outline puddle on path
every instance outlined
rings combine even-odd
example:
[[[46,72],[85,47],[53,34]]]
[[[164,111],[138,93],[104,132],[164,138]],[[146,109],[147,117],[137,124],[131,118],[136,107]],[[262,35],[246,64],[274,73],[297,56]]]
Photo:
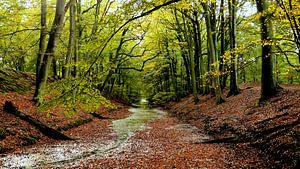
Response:
[[[157,109],[137,108],[132,108],[128,110],[133,113],[128,118],[113,121],[112,125],[110,126],[114,131],[117,136],[115,140],[103,141],[100,140],[96,141],[90,141],[68,142],[57,144],[48,144],[38,147],[30,149],[26,152],[19,154],[13,154],[3,155],[0,159],[1,168],[34,168],[49,167],[54,168],[66,166],[70,164],[75,164],[81,161],[81,160],[92,159],[98,156],[102,156],[111,151],[122,147],[123,144],[126,144],[127,140],[137,131],[145,129],[145,124],[151,121],[159,118],[166,114],[166,113]]]
[[[133,113],[132,115],[127,118],[119,120],[115,120],[111,126],[111,127],[116,133],[118,137],[118,140],[122,141],[125,139],[129,138],[130,135],[138,130],[144,129],[144,124],[150,121],[158,118],[165,114],[164,112],[157,109],[137,108],[133,108],[128,110]]]

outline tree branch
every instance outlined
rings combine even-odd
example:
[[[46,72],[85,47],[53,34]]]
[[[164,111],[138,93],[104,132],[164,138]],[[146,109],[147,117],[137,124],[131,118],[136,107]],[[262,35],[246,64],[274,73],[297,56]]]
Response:
[[[103,52],[107,46],[108,44],[117,33],[121,30],[127,25],[131,22],[138,19],[148,15],[155,11],[156,11],[162,8],[163,7],[167,6],[173,3],[179,2],[181,0],[171,0],[167,2],[157,6],[153,8],[148,11],[141,14],[128,20],[115,31],[107,40],[104,44],[100,51],[98,55],[89,67],[88,69],[83,75],[81,79],[78,83],[73,85],[70,90],[64,93],[64,94],[68,94],[66,93],[70,92],[79,86],[80,84],[84,79],[86,75],[90,72],[92,68],[96,63],[101,56]]]
[[[2,37],[14,35],[18,33],[29,31],[37,31],[41,29],[37,28],[29,28],[27,29],[23,29],[14,31],[14,32],[2,35],[0,37]]]
[[[279,45],[276,45],[276,46],[280,51],[283,55],[284,54],[285,57],[288,63],[291,67],[296,68],[294,69],[298,72],[300,72],[300,65],[294,65],[290,62],[288,57],[285,51],[283,51]]]
[[[143,71],[145,64],[149,61],[154,59],[162,53],[160,52],[158,53],[154,56],[145,60],[144,62],[143,60],[142,66],[139,70],[139,68],[131,67],[124,67],[122,68],[123,67],[119,68],[125,70],[130,70],[141,71],[139,72]]]

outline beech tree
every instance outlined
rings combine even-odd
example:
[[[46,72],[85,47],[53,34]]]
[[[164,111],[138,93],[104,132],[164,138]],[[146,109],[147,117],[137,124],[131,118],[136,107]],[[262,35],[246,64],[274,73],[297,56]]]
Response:
[[[71,1],[73,2],[70,2],[70,21],[69,39],[68,48],[66,56],[66,61],[62,71],[62,78],[66,78],[70,75],[70,71],[71,69],[70,64],[74,53],[75,37],[76,39],[75,32],[75,27],[76,29],[75,20],[75,14],[76,8],[75,1]]]
[[[271,18],[271,14],[268,10],[269,4],[268,0],[256,0],[257,10],[260,14],[261,34],[262,52],[262,64],[261,85],[261,95],[260,102],[262,102],[268,99],[274,95],[277,91],[276,85],[274,84],[273,73],[272,57],[273,55],[272,51],[273,51],[272,43],[273,37],[273,28]]]
[[[206,2],[207,3],[202,3],[202,6],[205,14],[205,18],[207,34],[207,39],[209,54],[210,59],[213,64],[212,66],[212,70],[216,73],[213,75],[212,82],[212,87],[214,91],[214,93],[216,97],[216,101],[218,104],[223,102],[224,101],[222,98],[221,94],[221,90],[219,78],[219,64],[215,61],[217,61],[216,51],[216,47],[213,38],[214,40],[211,28],[211,17],[210,13],[208,9],[208,3]]]
[[[43,59],[45,51],[44,52],[46,45],[47,27],[46,23],[47,21],[47,1],[45,0],[41,0],[41,28],[40,32],[39,49],[37,58],[36,67],[36,79],[38,79],[38,76]]]
[[[239,90],[237,84],[237,57],[234,51],[236,47],[236,8],[237,4],[236,0],[228,0],[229,12],[229,23],[230,41],[231,58],[230,73],[230,90],[227,96],[228,97],[232,95],[236,95],[239,94]]]
[[[49,68],[52,62],[52,61],[55,51],[57,44],[58,39],[60,35],[62,29],[64,18],[65,13],[68,9],[70,5],[71,4],[72,4],[74,0],[70,0],[70,1],[66,7],[65,6],[65,0],[57,0],[56,3],[56,8],[55,17],[50,30],[48,43],[44,54],[43,60],[40,67],[36,81],[36,87],[34,97],[34,99],[39,105],[42,101],[43,91],[46,86],[48,75]]]

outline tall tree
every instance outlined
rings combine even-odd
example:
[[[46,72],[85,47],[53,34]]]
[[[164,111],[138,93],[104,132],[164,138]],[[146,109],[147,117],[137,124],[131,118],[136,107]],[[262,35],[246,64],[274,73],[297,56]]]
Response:
[[[76,36],[75,35],[75,27],[76,29],[75,22],[75,9],[76,11],[75,5],[75,1],[72,1],[70,5],[70,28],[69,33],[70,31],[69,39],[68,48],[67,52],[65,65],[63,67],[62,77],[64,78],[68,78],[70,74],[70,70],[71,70],[69,65],[71,62],[72,56],[73,56],[75,40]]]
[[[190,62],[191,78],[192,82],[192,89],[194,101],[196,103],[200,102],[199,101],[199,99],[197,95],[197,86],[195,68],[195,63],[194,54],[192,48],[193,48],[192,39],[192,34],[189,22],[186,21],[184,15],[182,15],[184,27],[184,33],[187,44],[188,49],[188,53]],[[186,14],[186,11],[184,11],[182,12]]]
[[[228,97],[230,96],[239,94],[239,89],[237,85],[237,63],[236,65],[237,60],[235,52],[236,42],[236,7],[237,5],[236,0],[228,0],[229,12],[229,22],[230,42],[231,57],[230,74],[230,90],[227,96]]]
[[[77,0],[76,4],[75,13],[76,18],[75,21],[76,21],[75,26],[76,27],[75,31],[74,48],[74,58],[73,75],[75,78],[77,77],[79,73],[78,72],[78,67],[76,65],[77,61],[78,63],[80,53],[81,39],[83,30],[82,25],[82,15],[81,4],[81,0]]]
[[[213,73],[212,78],[212,88],[214,89],[214,93],[216,98],[216,103],[219,104],[223,102],[224,102],[221,95],[221,91],[219,77],[219,67],[217,61],[216,51],[216,47],[214,41],[213,35],[211,27],[211,17],[210,13],[208,9],[208,2],[203,2],[202,4],[203,10],[204,8],[206,26],[207,32],[207,39],[209,52],[209,56],[211,60],[212,66]]]
[[[56,9],[54,21],[53,21],[51,29],[49,36],[49,38],[45,54],[44,53],[43,61],[41,65],[40,70],[38,73],[38,78],[36,81],[36,87],[34,97],[35,102],[39,104],[42,103],[42,99],[43,91],[45,87],[47,82],[49,69],[52,61],[57,44],[58,39],[61,33],[62,28],[64,19],[65,12],[69,7],[70,2],[74,0],[70,1],[66,7],[65,6],[65,0],[57,0],[56,3]]]
[[[221,14],[220,23],[220,55],[220,71],[224,73],[225,67],[223,55],[225,54],[225,23],[224,8],[224,0],[221,0],[220,9],[220,16]],[[220,83],[221,89],[224,89],[226,85],[226,79],[225,75],[221,75],[220,79]]]
[[[273,75],[272,56],[273,56],[272,51],[272,45],[273,31],[271,17],[271,13],[268,12],[269,2],[266,0],[256,0],[257,10],[259,12],[260,16],[261,32],[262,54],[262,64],[261,85],[261,95],[260,102],[262,102],[268,99],[278,92],[274,83]]]
[[[46,45],[47,27],[46,23],[47,21],[47,1],[45,0],[41,0],[41,27],[40,34],[39,47],[37,59],[36,66],[36,79],[40,79],[38,77],[40,69],[43,59]]]

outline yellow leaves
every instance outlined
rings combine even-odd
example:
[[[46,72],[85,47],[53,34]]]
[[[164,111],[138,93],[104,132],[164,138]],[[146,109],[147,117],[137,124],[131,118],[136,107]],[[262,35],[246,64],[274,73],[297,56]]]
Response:
[[[215,0],[199,0],[201,4],[202,3],[211,3],[209,2],[214,3],[217,1]]]
[[[192,3],[188,0],[182,0],[180,1],[176,4],[176,6],[177,8],[183,10],[188,10],[192,8]]]
[[[253,20],[254,19],[255,20],[259,20],[263,15],[263,13],[261,12],[257,12],[254,16]]]
[[[39,111],[48,113],[54,111],[59,107],[60,111],[66,115],[70,116],[76,113],[80,110],[87,112],[92,112],[96,110],[101,106],[109,107],[112,108],[116,108],[116,106],[112,104],[109,100],[102,96],[101,92],[95,87],[97,83],[92,83],[93,77],[86,79],[80,83],[78,87],[74,88],[74,84],[78,84],[81,79],[75,79],[71,78],[52,83],[48,85],[46,91],[45,90],[46,95],[45,102],[39,107]]]
[[[188,45],[188,43],[186,42],[177,42],[177,45],[181,47],[184,47]]]
[[[253,44],[257,45],[266,46],[270,46],[277,45],[277,42],[272,40],[261,40],[253,42]]]

